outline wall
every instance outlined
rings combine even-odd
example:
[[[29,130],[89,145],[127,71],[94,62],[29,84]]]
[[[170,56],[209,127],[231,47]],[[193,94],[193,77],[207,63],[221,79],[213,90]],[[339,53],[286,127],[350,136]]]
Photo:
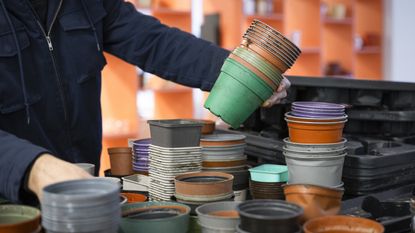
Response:
[[[385,64],[384,69],[385,79],[396,81],[415,82],[415,71],[414,73],[415,61],[414,57],[415,53],[415,13],[414,15],[415,7],[415,0],[384,0],[385,2],[385,48],[384,58]]]

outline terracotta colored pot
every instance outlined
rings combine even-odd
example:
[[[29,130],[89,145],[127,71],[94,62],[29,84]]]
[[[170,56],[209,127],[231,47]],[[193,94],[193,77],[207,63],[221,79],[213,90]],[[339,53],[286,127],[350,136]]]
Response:
[[[246,159],[242,159],[244,160],[228,161],[203,161],[202,163],[202,167],[208,167],[206,168],[216,167],[220,167],[224,168],[229,167],[233,167],[242,166],[246,165],[247,162]]]
[[[346,120],[335,122],[306,122],[296,121],[290,120],[286,118],[289,130],[289,135],[290,141],[298,143],[336,143],[342,141],[343,130]]]
[[[290,68],[279,59],[277,59],[273,56],[271,52],[253,43],[249,43],[247,46],[247,48],[256,53],[268,61],[272,64],[279,70],[283,73],[288,69]]]
[[[147,198],[145,195],[137,193],[123,192],[122,191],[122,195],[127,198],[127,203],[131,203],[144,202],[148,199]]]
[[[304,214],[301,219],[302,222],[305,222],[311,219],[322,216],[331,215],[335,215],[339,213],[341,206],[341,200],[345,189],[338,189],[328,188],[319,186],[304,184],[293,184],[289,185],[286,185],[283,187],[286,201],[296,204],[304,208]]]
[[[203,122],[203,125],[201,131],[202,134],[212,134],[214,132],[215,128],[215,121],[209,120],[196,120],[199,121]]]
[[[233,192],[232,186],[234,177],[230,174],[219,172],[198,172],[194,173],[189,173],[181,175],[175,177],[175,189],[176,193],[182,196],[216,196],[225,195]]]
[[[305,233],[384,233],[384,227],[379,223],[368,219],[356,217],[337,215],[339,216],[325,216],[313,219],[306,222],[303,228]]]
[[[1,221],[0,226],[0,233],[26,233],[35,232],[39,229],[40,223],[40,219],[41,215],[39,210],[32,207],[20,205],[0,205],[0,217]]]
[[[315,118],[299,117],[291,115],[290,112],[287,112],[285,115],[286,118],[290,120],[306,122],[335,122],[342,121],[346,120],[348,116],[346,115],[345,115],[342,117],[324,118]]]
[[[260,71],[255,67],[246,61],[239,57],[233,54],[230,54],[229,57],[230,58],[238,62],[243,65],[254,73],[256,74],[256,76],[260,78],[264,81],[274,90],[276,90],[277,87],[274,82],[270,79],[263,73]]]
[[[111,171],[112,175],[120,176],[124,176],[128,175],[133,174],[132,163],[132,149],[128,147],[119,147],[117,148],[108,148],[108,152],[110,159]]]

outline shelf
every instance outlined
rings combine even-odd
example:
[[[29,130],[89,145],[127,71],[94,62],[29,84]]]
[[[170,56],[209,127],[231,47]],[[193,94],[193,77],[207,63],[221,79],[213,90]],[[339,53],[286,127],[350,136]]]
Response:
[[[366,46],[359,50],[355,50],[355,53],[358,54],[380,54],[381,52],[381,48],[378,46]]]
[[[261,15],[257,14],[251,15],[247,15],[247,18],[253,18],[261,20],[278,21],[279,21],[283,20],[284,16],[283,14],[275,13],[277,14]]]
[[[330,25],[352,25],[353,23],[353,19],[350,17],[349,17],[342,19],[336,19],[328,17],[323,17],[323,20],[322,18],[323,23]]]

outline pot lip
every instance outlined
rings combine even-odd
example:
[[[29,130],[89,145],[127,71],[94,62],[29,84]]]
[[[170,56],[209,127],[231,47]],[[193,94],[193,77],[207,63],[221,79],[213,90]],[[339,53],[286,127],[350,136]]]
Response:
[[[192,172],[179,175],[174,178],[174,182],[177,184],[178,183],[184,185],[201,185],[214,184],[218,184],[227,183],[232,181],[233,183],[234,177],[234,176],[230,174],[222,172],[218,172],[214,171],[215,172],[207,171],[204,171],[200,172]],[[209,182],[188,182],[180,180],[181,179],[191,177],[204,176],[202,175],[208,176],[210,173],[210,176],[214,175],[226,178],[225,180]]]
[[[290,153],[294,153],[311,154],[330,154],[338,152],[346,151],[347,149],[347,147],[345,146],[339,149],[326,151],[313,151],[299,150],[295,150],[288,148],[285,146],[283,146],[283,151],[285,151]]]
[[[298,157],[287,155],[283,152],[284,157],[288,157],[289,159],[300,160],[335,160],[337,159],[346,157],[348,153],[346,152],[336,156],[331,156],[313,157],[305,157],[307,156],[300,157],[300,156]]]
[[[239,219],[239,215],[238,217],[225,217],[212,215],[209,213],[203,213],[202,214],[201,209],[206,208],[212,206],[219,206],[227,204],[234,205],[234,209],[220,210],[217,211],[237,211],[236,206],[243,202],[235,201],[221,201],[219,202],[207,203],[197,207],[195,210],[198,216],[202,216],[206,218],[215,219]]]
[[[316,185],[310,184],[284,184],[286,185],[282,185],[284,192],[285,195],[294,194],[311,194],[323,196],[337,197],[341,197],[344,193],[344,188],[327,187],[323,186]]]
[[[289,123],[303,124],[310,125],[334,125],[343,124],[347,122],[348,120],[346,119],[341,121],[329,122],[314,122],[300,121],[292,120],[287,118],[283,118]]]
[[[285,201],[279,200],[264,199],[260,200],[252,200],[246,201],[242,203],[237,206],[237,209],[240,214],[241,218],[243,216],[249,218],[264,220],[271,220],[280,219],[278,220],[289,219],[298,218],[304,214],[304,209],[300,206],[296,204]],[[267,216],[256,214],[249,213],[242,210],[241,211],[241,206],[248,205],[262,204],[266,204],[267,203],[270,205],[278,205],[278,207],[285,207],[284,210],[288,210],[290,212],[290,216],[286,216],[285,218],[277,218],[274,216]],[[288,207],[289,209],[285,208]]]
[[[305,231],[311,225],[315,222],[326,220],[325,222],[329,222],[336,223],[338,220],[343,219],[348,219],[352,221],[356,221],[357,220],[371,225],[372,230],[374,226],[378,227],[379,232],[384,232],[384,226],[377,222],[366,218],[358,217],[343,215],[333,215],[331,216],[323,216],[312,219],[306,222],[303,227],[304,227]],[[341,224],[340,224],[336,226],[341,226]]]
[[[171,220],[175,220],[183,217],[190,214],[191,208],[187,205],[175,202],[158,202],[152,201],[150,202],[132,203],[128,203],[124,204],[121,211],[121,214],[126,211],[122,209],[127,208],[131,206],[138,205],[142,205],[142,207],[138,207],[133,209],[146,209],[149,207],[155,208],[160,207],[167,206],[174,207],[174,206],[178,207],[182,207],[186,209],[184,213],[180,213],[179,215],[169,218],[153,219],[147,219],[143,220],[131,219],[123,217],[122,216],[121,221],[133,222],[155,222],[166,221],[166,219]],[[162,203],[162,205],[157,205],[158,203]]]
[[[334,143],[303,143],[293,142],[289,140],[289,137],[287,137],[283,139],[284,143],[289,144],[307,147],[308,146],[319,146],[317,147],[332,146],[339,145],[347,143],[348,140],[346,138],[342,138],[342,141]]]
[[[302,104],[305,104],[315,106],[320,106],[320,108],[325,109],[332,109],[330,110],[337,109],[344,109],[346,108],[345,105],[341,104],[327,102],[317,101],[296,101],[292,103],[292,105],[297,106],[303,107]]]
[[[195,120],[183,119],[166,119],[162,120],[148,120],[147,123],[151,126],[161,127],[166,128],[173,128],[192,127],[202,127],[203,125],[203,123],[199,121]]]
[[[287,119],[292,120],[288,118],[293,118],[293,120],[296,120],[303,121],[301,120],[308,121],[306,120],[313,121],[330,121],[328,120],[339,121],[344,120],[348,118],[348,117],[347,113],[340,117],[327,117],[321,118],[305,117],[301,117],[292,115],[291,112],[287,112],[284,114]]]
[[[107,148],[108,153],[111,154],[117,154],[132,153],[132,148],[128,147],[110,147],[112,148]]]
[[[41,215],[41,214],[40,210],[30,206],[22,205],[10,204],[0,205],[0,209],[15,208],[23,208],[29,210],[34,211],[35,215],[30,217],[29,219],[20,222],[9,224],[1,224],[0,229],[4,228],[15,227],[20,225],[24,225],[29,223],[32,222],[40,221]],[[0,215],[5,215],[3,214],[5,213],[1,214]]]
[[[268,174],[276,174],[281,175],[288,172],[288,167],[286,165],[268,164],[263,164],[249,169],[249,172],[259,173]],[[279,167],[277,168],[282,169],[278,172],[273,172],[265,170],[260,170],[262,166],[263,167],[268,167],[266,166]]]

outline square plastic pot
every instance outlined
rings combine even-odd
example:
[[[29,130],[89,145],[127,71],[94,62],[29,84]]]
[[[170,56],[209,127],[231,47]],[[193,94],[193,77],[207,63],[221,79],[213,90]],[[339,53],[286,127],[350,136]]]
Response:
[[[157,146],[170,148],[185,147],[198,147],[200,143],[201,131],[203,123],[196,121],[177,119],[173,120],[149,120],[150,130],[152,140],[152,144]]]

